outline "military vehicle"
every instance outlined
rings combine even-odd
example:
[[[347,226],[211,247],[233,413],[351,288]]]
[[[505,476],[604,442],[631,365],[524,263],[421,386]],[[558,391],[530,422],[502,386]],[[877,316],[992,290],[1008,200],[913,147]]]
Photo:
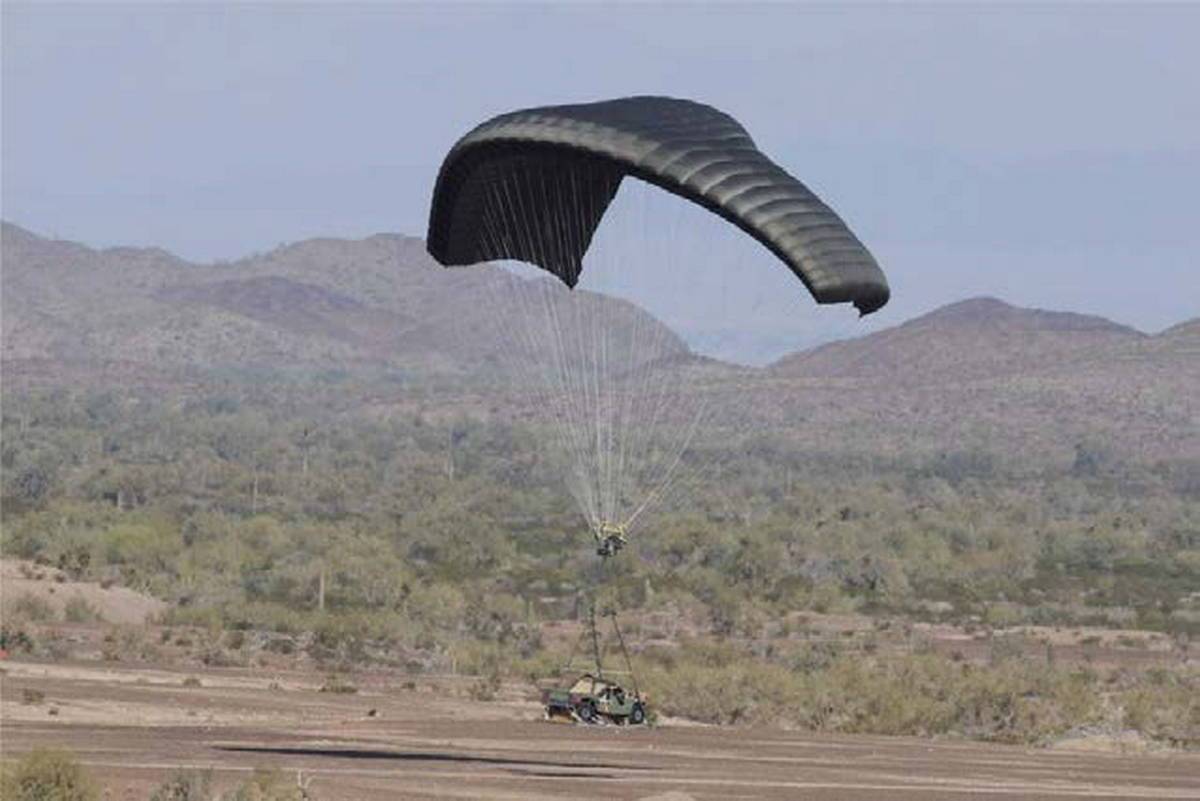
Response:
[[[567,689],[551,689],[543,691],[543,700],[548,718],[576,720],[590,724],[607,723],[640,725],[646,722],[646,700],[638,691],[629,692],[612,681],[585,673]]]

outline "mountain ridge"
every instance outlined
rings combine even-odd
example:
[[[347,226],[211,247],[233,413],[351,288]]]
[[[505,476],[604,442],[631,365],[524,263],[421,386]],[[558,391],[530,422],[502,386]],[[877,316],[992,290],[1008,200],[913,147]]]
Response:
[[[942,306],[898,325],[852,339],[838,341],[788,355],[768,367],[776,373],[808,377],[872,379],[907,382],[915,376],[935,382],[990,379],[1017,374],[1034,374],[1062,369],[1064,365],[1100,360],[1113,351],[1143,345],[1163,335],[1150,335],[1099,316],[1071,312],[1019,307],[994,297],[973,297]]]
[[[377,234],[360,240],[308,239],[230,262],[194,264],[158,248],[93,248],[65,241],[46,239],[10,223],[3,224],[3,358],[7,361],[60,361],[64,363],[141,362],[159,367],[236,366],[463,370],[495,358],[502,345],[478,313],[480,303],[517,304],[536,285],[495,268],[445,270],[428,256],[421,240],[396,234]],[[680,338],[643,310],[623,300],[581,292],[575,297],[584,309],[602,309],[607,318],[662,330],[659,338],[674,353],[688,350]]]
[[[355,343],[367,348],[366,358],[388,360],[382,346],[405,348],[385,331],[389,323],[404,330],[430,314],[427,271],[435,266],[419,238],[384,232],[353,241],[324,236],[283,244],[271,250],[230,261],[195,264],[159,247],[92,247],[68,240],[45,238],[12,222],[2,221],[6,293],[28,294],[31,271],[91,267],[94,274],[118,279],[132,288],[150,288],[134,305],[156,302],[202,308],[239,317],[241,326],[281,328],[301,337],[305,319],[337,343]],[[992,296],[966,298],[862,337],[836,341],[787,354],[768,366],[770,372],[813,377],[894,378],[912,371],[917,363],[940,380],[959,370],[958,378],[1035,369],[1062,358],[1076,359],[1119,342],[1197,336],[1200,318],[1184,321],[1158,334],[1147,334],[1097,315],[1019,307]],[[982,358],[963,360],[928,348],[933,334],[963,337],[956,350],[968,345]],[[20,319],[21,326],[5,327],[6,343],[14,336],[45,340],[49,335],[30,320]],[[44,298],[23,297],[19,306],[32,305],[28,312],[12,303],[4,311],[22,318],[46,311]],[[24,353],[5,345],[4,358],[51,358],[52,352]],[[326,317],[335,311],[361,317],[347,326]],[[285,307],[289,301],[301,307],[290,321]],[[1031,347],[1043,351],[1037,359],[1021,358]],[[87,293],[92,302],[113,293]],[[472,282],[449,279],[446,286]],[[325,304],[320,314],[307,306]],[[23,274],[13,277],[13,261]]]
[[[230,263],[195,266],[158,249],[90,249],[4,227],[1,365],[6,393],[27,387],[134,391],[138,387],[189,397],[256,391],[284,375],[306,381],[304,392],[269,395],[277,402],[322,404],[348,412],[385,416],[424,408],[427,414],[499,414],[520,418],[534,403],[510,383],[487,383],[525,343],[500,341],[478,313],[481,304],[514,302],[533,285],[498,269],[443,269],[426,254],[420,239],[384,234],[361,240],[308,239]],[[1003,452],[1019,467],[1025,458],[1069,468],[1081,443],[1100,443],[1123,458],[1151,464],[1170,459],[1200,466],[1200,319],[1186,320],[1154,336],[1094,315],[1024,309],[995,298],[967,298],[882,331],[797,352],[762,369],[698,358],[677,334],[629,301],[584,292],[575,294],[589,309],[620,326],[654,326],[665,347],[649,355],[667,375],[705,393],[742,429],[793,442],[806,453],[839,453],[849,448],[881,458],[900,451],[937,461],[937,454]],[[330,373],[349,377],[336,384],[321,384]]]

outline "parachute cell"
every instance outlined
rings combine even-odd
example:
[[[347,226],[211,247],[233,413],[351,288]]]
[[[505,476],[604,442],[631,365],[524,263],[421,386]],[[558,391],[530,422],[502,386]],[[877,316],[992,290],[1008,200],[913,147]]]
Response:
[[[631,175],[701,205],[733,223],[766,246],[802,280],[818,303],[852,303],[865,315],[886,304],[890,289],[875,259],[839,217],[810,190],[760,152],[747,131],[734,118],[707,105],[665,97],[632,97],[586,104],[550,106],[507,113],[483,123],[459,140],[444,159],[434,191],[427,242],[428,251],[445,266],[505,259],[523,260],[551,272],[571,288],[577,284],[593,235],[625,176]]]

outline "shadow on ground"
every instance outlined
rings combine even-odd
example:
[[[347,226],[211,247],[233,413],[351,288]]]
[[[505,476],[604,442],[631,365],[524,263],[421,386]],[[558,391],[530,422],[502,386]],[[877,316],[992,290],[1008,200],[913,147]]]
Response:
[[[524,774],[539,776],[610,778],[607,774],[571,772],[561,772],[565,770],[578,771],[612,770],[633,771],[653,771],[658,769],[652,767],[610,763],[554,761],[438,752],[396,751],[330,747],[291,746],[216,745],[214,749],[222,752],[267,755],[313,757],[339,759],[411,762],[436,762],[505,767],[517,766],[535,769],[560,769],[543,771],[529,770],[518,771]]]

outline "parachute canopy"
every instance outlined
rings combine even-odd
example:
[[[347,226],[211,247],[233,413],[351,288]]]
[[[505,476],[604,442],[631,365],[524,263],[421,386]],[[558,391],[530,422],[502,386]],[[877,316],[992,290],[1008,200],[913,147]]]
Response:
[[[883,306],[890,296],[886,278],[873,257],[839,217],[811,191],[764,155],[744,128],[730,116],[707,105],[680,99],[644,96],[573,105],[548,106],[503,114],[482,124],[459,140],[444,159],[434,191],[427,242],[428,251],[445,266],[509,259],[534,263],[574,288],[595,231],[626,174],[634,176],[701,205],[728,220],[765,245],[802,280],[818,303],[852,303],[865,315]]]

